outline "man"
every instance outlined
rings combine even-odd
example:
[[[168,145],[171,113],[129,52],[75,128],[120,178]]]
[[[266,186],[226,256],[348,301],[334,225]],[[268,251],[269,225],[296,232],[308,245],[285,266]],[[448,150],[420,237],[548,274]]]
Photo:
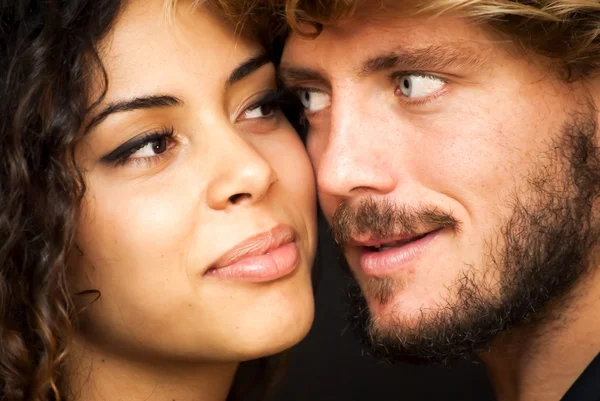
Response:
[[[281,0],[276,6],[286,7],[287,21],[291,24],[281,60],[281,75],[286,85],[301,98],[308,127],[307,147],[315,168],[322,209],[356,279],[352,316],[373,352],[391,361],[445,363],[475,353],[484,361],[499,400],[600,400],[600,262],[598,258],[600,229],[600,157],[598,125],[600,96],[600,3],[596,0],[517,1],[513,0],[425,0],[417,2],[349,0],[332,2]]]

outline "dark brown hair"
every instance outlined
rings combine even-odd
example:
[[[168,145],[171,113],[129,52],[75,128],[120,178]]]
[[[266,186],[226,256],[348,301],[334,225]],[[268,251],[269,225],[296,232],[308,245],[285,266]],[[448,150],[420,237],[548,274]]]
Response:
[[[93,45],[106,33],[119,10],[120,2],[107,0],[51,1],[22,1],[3,2],[0,11],[0,156],[0,399],[10,401],[59,399],[61,393],[59,372],[67,350],[75,314],[66,278],[67,257],[72,247],[79,204],[85,189],[83,181],[75,169],[73,150],[88,108],[89,70],[99,62]]]
[[[12,0],[0,2],[0,337],[0,399],[4,401],[35,401],[64,400],[68,398],[61,382],[61,370],[78,320],[66,275],[67,258],[74,245],[74,237],[80,204],[85,192],[85,184],[74,160],[74,149],[83,132],[83,123],[91,107],[89,90],[91,78],[100,77],[106,89],[108,82],[98,55],[97,44],[110,30],[126,0]],[[276,358],[264,358],[241,365],[229,399],[260,399],[270,383],[267,379],[277,364]],[[102,100],[103,95],[96,99],[96,104]]]

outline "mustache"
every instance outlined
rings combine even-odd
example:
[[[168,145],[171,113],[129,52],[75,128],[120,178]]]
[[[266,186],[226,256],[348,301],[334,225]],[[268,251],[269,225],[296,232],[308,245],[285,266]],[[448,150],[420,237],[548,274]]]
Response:
[[[371,198],[364,198],[357,205],[352,206],[346,202],[341,203],[334,214],[331,223],[331,234],[336,244],[341,247],[346,246],[353,237],[364,234],[370,234],[373,239],[382,239],[394,235],[417,236],[440,229],[450,227],[456,232],[460,231],[461,222],[449,213],[441,210],[437,207],[431,206],[423,206],[415,207],[407,205],[399,205],[388,200],[378,200]]]

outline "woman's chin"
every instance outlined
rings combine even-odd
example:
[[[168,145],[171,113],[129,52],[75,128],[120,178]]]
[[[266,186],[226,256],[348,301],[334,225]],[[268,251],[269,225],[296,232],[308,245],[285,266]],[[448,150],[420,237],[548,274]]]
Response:
[[[272,355],[282,352],[294,346],[304,339],[310,330],[314,319],[314,302],[311,294],[307,299],[297,301],[293,308],[274,308],[256,317],[256,324],[248,325],[243,331],[240,326],[240,334],[236,340],[231,342],[235,349],[234,353],[239,354],[239,361],[255,359]]]

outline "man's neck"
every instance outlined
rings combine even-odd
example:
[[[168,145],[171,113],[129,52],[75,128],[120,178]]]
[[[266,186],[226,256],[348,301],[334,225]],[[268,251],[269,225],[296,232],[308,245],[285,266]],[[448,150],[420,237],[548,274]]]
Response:
[[[154,364],[135,362],[87,347],[83,348],[80,344],[75,346],[70,358],[66,374],[67,385],[75,401],[122,401],[225,401],[233,381],[238,363],[175,363],[169,364],[158,362]]]
[[[561,305],[557,305],[551,309],[558,311],[557,318],[550,319],[534,328],[524,329],[512,333],[493,347],[491,351],[480,355],[486,367],[499,401],[559,401],[589,364],[600,351],[600,274],[595,274],[584,278],[583,283],[573,292],[579,294],[569,301],[566,308]]]

